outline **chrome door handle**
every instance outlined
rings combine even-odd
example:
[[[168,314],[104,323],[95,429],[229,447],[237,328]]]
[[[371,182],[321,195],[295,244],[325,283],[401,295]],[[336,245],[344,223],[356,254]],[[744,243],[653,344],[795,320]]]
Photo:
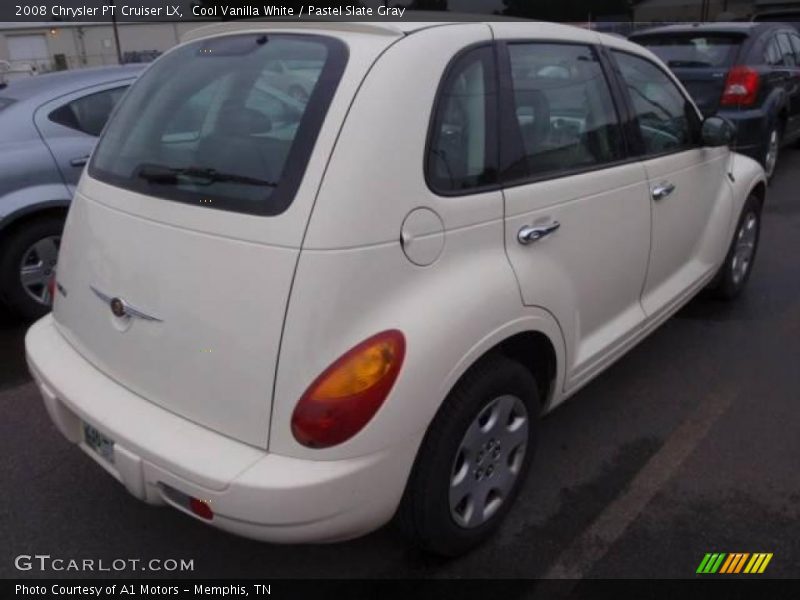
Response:
[[[540,227],[524,226],[519,230],[517,237],[519,243],[525,245],[535,242],[551,234],[560,228],[560,224],[557,220],[548,225]]]
[[[674,184],[667,182],[662,182],[652,188],[651,193],[653,200],[657,201],[667,197],[668,196],[673,193],[676,188]]]

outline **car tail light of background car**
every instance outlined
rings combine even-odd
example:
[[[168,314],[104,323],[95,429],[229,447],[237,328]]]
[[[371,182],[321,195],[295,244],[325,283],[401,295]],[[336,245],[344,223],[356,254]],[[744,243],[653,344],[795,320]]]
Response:
[[[746,66],[734,66],[729,70],[721,100],[721,106],[752,106],[756,100],[760,83],[760,76],[758,72],[751,68]]]

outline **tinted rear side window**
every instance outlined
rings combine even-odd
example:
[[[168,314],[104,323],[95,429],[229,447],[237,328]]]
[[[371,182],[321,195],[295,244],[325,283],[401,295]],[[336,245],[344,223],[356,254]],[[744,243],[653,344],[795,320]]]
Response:
[[[429,139],[425,168],[427,181],[433,191],[444,194],[470,193],[495,185],[497,181],[497,159],[496,112],[497,99],[493,52],[492,47],[484,46],[469,50],[457,57],[448,70],[437,95]]]
[[[563,173],[591,168],[623,158],[624,150],[621,130],[609,87],[597,56],[591,47],[582,45],[537,43],[513,43],[508,46],[514,110],[514,123],[521,139],[523,155],[520,159],[509,161],[507,179],[515,180],[553,176]]]
[[[113,109],[122,97],[128,87],[120,87],[87,95],[72,101],[52,111],[48,116],[50,120],[59,124],[82,132],[95,137],[100,135]]]
[[[290,205],[303,176],[311,152],[346,63],[347,48],[338,40],[318,35],[268,34],[241,34],[202,40],[185,45],[159,59],[132,87],[100,141],[88,169],[92,176],[109,183],[156,197],[211,208],[263,215],[278,215]],[[284,68],[278,73],[274,67],[278,62]]]
[[[699,35],[672,34],[636,37],[632,40],[646,47],[654,53],[671,68],[724,68],[732,65],[737,55],[740,44],[743,38],[739,36],[721,35]]]

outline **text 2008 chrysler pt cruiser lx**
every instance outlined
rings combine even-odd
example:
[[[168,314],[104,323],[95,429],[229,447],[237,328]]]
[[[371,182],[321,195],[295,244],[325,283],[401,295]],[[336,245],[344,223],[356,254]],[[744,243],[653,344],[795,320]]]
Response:
[[[165,503],[229,532],[271,541],[334,541],[361,535],[397,517],[412,539],[433,552],[457,555],[488,537],[514,502],[532,458],[539,414],[562,402],[655,328],[705,286],[730,299],[743,289],[755,255],[766,183],[756,162],[729,152],[730,124],[716,117],[703,120],[683,88],[654,55],[627,41],[565,26],[526,22],[362,24],[258,23],[213,25],[156,61],[131,88],[105,130],[70,209],[61,251],[54,313],[35,324],[26,336],[29,364],[57,426],[136,496],[153,504]],[[307,96],[290,93],[292,79],[309,81]]]

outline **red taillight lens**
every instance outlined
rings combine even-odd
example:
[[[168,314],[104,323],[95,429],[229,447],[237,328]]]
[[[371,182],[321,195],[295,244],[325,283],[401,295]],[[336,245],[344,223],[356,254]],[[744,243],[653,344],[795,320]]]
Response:
[[[306,446],[314,448],[324,448],[344,442],[360,431],[376,413],[388,395],[398,375],[405,356],[405,338],[399,330],[390,330],[378,334],[362,342],[343,355],[319,376],[306,391],[298,402],[292,416],[292,432],[297,441]]]
[[[750,106],[754,104],[756,100],[760,83],[760,77],[757,71],[751,68],[744,66],[733,66],[728,73],[721,101],[721,106]]]

